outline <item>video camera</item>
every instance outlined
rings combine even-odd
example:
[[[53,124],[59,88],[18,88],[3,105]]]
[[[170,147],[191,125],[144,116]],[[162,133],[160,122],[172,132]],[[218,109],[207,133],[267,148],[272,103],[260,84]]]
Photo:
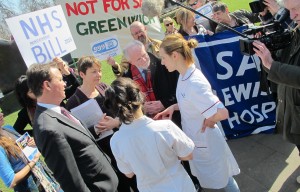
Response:
[[[256,0],[254,1],[249,3],[249,5],[251,9],[252,12],[255,13],[263,12],[266,6],[263,2],[265,0]]]
[[[292,32],[287,29],[284,29],[278,21],[273,21],[275,22],[267,25],[256,27],[251,27],[248,29],[243,31],[243,34],[250,35],[254,35],[258,33],[262,33],[261,37],[257,38],[246,38],[240,39],[240,49],[242,54],[247,55],[252,55],[255,53],[253,49],[253,44],[252,44],[254,40],[258,40],[265,44],[267,48],[271,51],[275,51],[283,48],[287,46],[291,43],[292,37]],[[268,34],[265,33],[266,30],[272,28],[272,32],[268,32]]]
[[[257,27],[251,27],[243,32],[243,34],[250,35],[254,35],[252,36],[259,34],[260,38],[251,38],[245,37],[247,38],[240,39],[240,49],[242,54],[247,55],[252,55],[255,53],[253,49],[253,44],[252,44],[254,40],[258,40],[265,44],[267,48],[271,51],[275,51],[283,48],[287,46],[291,43],[293,33],[290,30],[286,29],[282,26],[280,21],[275,20],[273,23]],[[264,12],[266,5],[264,4],[264,0],[253,0],[255,1],[249,3],[249,5],[253,13],[257,13]]]
[[[242,33],[222,23],[216,21],[189,7],[174,0],[168,0],[174,4],[189,10],[196,14],[197,14],[235,33],[244,38],[240,40],[240,49],[242,54],[247,55],[253,55],[254,53],[252,41],[258,40],[264,43],[270,51],[274,51],[285,47],[290,44],[292,37],[292,32],[282,27],[279,21],[274,21],[274,23],[258,27],[250,28]],[[263,0],[255,0],[249,4],[253,12],[263,12],[265,7]],[[262,34],[260,38],[249,38],[248,35],[255,35],[259,32]],[[270,32],[266,32],[268,28]]]

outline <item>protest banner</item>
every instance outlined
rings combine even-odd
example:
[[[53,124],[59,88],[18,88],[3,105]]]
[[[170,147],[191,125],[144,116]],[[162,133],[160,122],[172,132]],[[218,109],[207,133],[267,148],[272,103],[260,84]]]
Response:
[[[121,49],[127,43],[133,39],[130,33],[129,27],[132,22],[139,21],[143,23],[147,28],[148,35],[153,38],[157,39],[161,39],[165,36],[161,29],[161,25],[159,19],[156,17],[150,19],[143,15],[141,11],[142,0],[91,0],[87,1],[69,0],[56,0],[56,3],[61,5],[65,14],[73,37],[78,48],[72,53],[72,57],[80,57],[84,55],[93,55],[90,46],[93,42],[97,42],[100,39],[105,39],[115,35],[117,36],[121,46]]]
[[[76,49],[76,46],[72,37],[61,6],[55,6],[49,8],[29,13],[6,19],[6,21],[15,40],[23,58],[27,66],[28,66],[34,63],[45,63],[51,60],[55,57],[60,57],[65,55]]]
[[[250,56],[242,55],[239,46],[239,39],[241,38],[234,33],[227,31],[210,36],[195,36],[199,43],[198,47],[195,49],[195,53],[199,62],[201,70],[211,84],[212,87],[216,94],[223,103],[229,112],[229,118],[221,122],[224,131],[227,138],[234,138],[241,137],[262,132],[267,133],[273,132],[275,127],[275,111],[276,105],[271,95],[260,90],[260,71],[262,70],[259,59],[256,55]]]

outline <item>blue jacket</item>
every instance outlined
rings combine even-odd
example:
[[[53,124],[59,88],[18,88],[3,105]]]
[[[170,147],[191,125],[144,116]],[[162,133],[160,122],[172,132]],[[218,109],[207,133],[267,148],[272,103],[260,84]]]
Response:
[[[3,181],[7,187],[11,186],[12,181],[14,180],[15,174],[16,173],[25,167],[27,165],[22,161],[23,160],[18,158],[18,159],[11,157],[7,156],[6,152],[2,146],[0,146],[0,176]],[[33,191],[38,191],[38,189],[33,180],[32,176],[31,176],[22,181],[16,186],[14,188],[15,191],[24,191],[28,190]],[[19,135],[12,126],[7,126],[7,125],[2,128],[14,134],[17,138]]]

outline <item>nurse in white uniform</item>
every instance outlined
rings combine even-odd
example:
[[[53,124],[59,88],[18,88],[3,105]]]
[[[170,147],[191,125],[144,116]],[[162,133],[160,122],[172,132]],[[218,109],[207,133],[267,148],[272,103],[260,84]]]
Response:
[[[193,182],[181,164],[180,160],[188,160],[192,159],[192,154],[195,146],[192,140],[188,137],[170,120],[163,120],[155,121],[144,115],[142,109],[144,101],[144,96],[134,81],[128,78],[119,78],[112,83],[110,88],[106,90],[105,97],[106,95],[105,105],[112,113],[116,114],[122,122],[121,126],[111,139],[111,149],[116,159],[119,170],[129,177],[136,175],[138,188],[140,192],[196,192]]]
[[[177,85],[176,95],[178,103],[171,106],[164,111],[158,114],[155,118],[170,118],[175,110],[180,110],[182,121],[182,127],[184,132],[194,141],[195,147],[193,154],[194,158],[189,161],[192,173],[197,177],[200,183],[203,188],[218,189],[224,188],[225,191],[236,192],[240,191],[237,184],[232,176],[239,174],[240,170],[236,161],[216,123],[217,122],[228,118],[228,111],[215,95],[212,93],[210,84],[200,70],[195,67],[191,49],[196,47],[198,43],[195,39],[186,40],[179,34],[166,36],[161,45],[159,53],[162,60],[162,64],[165,65],[169,72],[177,70],[180,74]]]

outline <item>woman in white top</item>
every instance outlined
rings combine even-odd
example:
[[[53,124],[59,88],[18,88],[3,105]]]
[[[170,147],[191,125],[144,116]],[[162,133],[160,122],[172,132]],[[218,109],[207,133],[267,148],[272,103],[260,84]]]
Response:
[[[169,107],[164,111],[158,114],[155,118],[170,118],[175,110],[180,110],[182,121],[182,127],[184,132],[194,141],[195,147],[193,154],[194,158],[190,162],[192,174],[197,177],[202,187],[207,188],[218,189],[225,188],[226,191],[239,191],[238,186],[232,176],[240,172],[238,165],[225,140],[215,122],[228,118],[228,111],[215,95],[212,93],[210,84],[201,72],[195,67],[191,49],[197,47],[197,41],[194,39],[186,40],[179,34],[166,36],[161,45],[159,52],[162,60],[162,64],[165,65],[169,72],[176,70],[180,73],[177,85],[176,95],[178,103]]]
[[[134,81],[128,78],[117,78],[105,92],[105,107],[118,116],[122,124],[118,131],[114,134],[111,140],[111,148],[117,162],[119,170],[129,177],[136,175],[138,188],[140,192],[160,192],[164,191],[181,192],[196,192],[193,183],[180,162],[180,160],[188,160],[192,159],[192,153],[194,149],[194,144],[171,120],[163,120],[155,121],[144,115],[143,110],[144,96]]]

